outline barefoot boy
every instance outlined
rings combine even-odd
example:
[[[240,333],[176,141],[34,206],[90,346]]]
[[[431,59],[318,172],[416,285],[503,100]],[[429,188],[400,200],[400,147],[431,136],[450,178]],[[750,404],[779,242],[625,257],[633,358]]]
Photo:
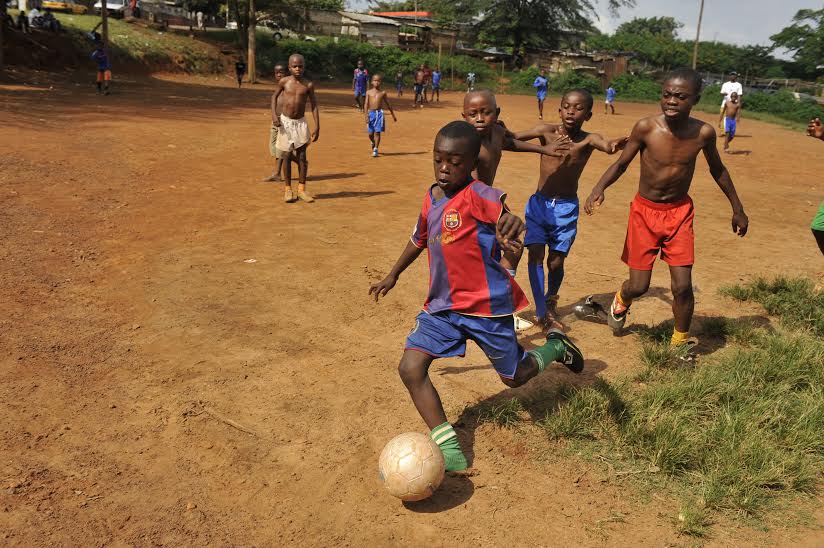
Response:
[[[421,65],[414,71],[414,99],[413,108],[418,107],[423,108],[424,96],[426,78],[423,65]]]
[[[368,72],[364,67],[364,61],[358,58],[356,67],[353,73],[353,80],[352,84],[355,101],[355,105],[359,112],[363,112],[364,108],[364,99],[367,90]]]
[[[309,203],[315,200],[306,192],[307,160],[307,150],[310,140],[315,143],[319,136],[319,111],[313,83],[304,77],[304,57],[298,53],[289,57],[288,66],[290,75],[277,83],[272,101],[280,112],[273,112],[273,124],[277,127],[279,132],[277,145],[278,149],[290,152],[294,151],[298,159],[299,179],[297,198]],[[285,183],[285,191],[284,200],[288,203],[294,202],[296,198],[291,187],[291,162],[286,162],[284,167]],[[315,129],[310,133],[305,117],[307,102],[311,104],[311,108]]]
[[[279,128],[274,123],[274,119],[278,117],[277,110],[277,105],[275,99],[275,95],[273,92],[271,104],[272,123],[270,129],[269,147],[270,155],[275,158],[275,168],[271,176],[263,180],[269,182],[278,182],[282,180],[281,176],[284,158],[289,158],[290,154],[288,152],[277,149],[277,144]],[[275,84],[279,83],[287,74],[286,64],[282,63],[277,63],[274,68]]]
[[[536,88],[536,92],[538,111],[540,120],[543,120],[543,109],[548,89],[548,80],[546,77],[546,71],[542,68],[533,83],[533,87]]]
[[[382,81],[382,76],[377,74],[372,77],[371,88],[366,95],[365,103],[367,130],[372,147],[372,157],[378,157],[381,138],[381,133],[385,131],[385,123],[383,105],[389,110],[395,122],[398,121],[388,100],[387,93],[381,89]]]
[[[609,110],[613,116],[615,113],[614,103],[617,92],[611,84],[606,91],[604,110],[605,116]]]
[[[641,119],[634,127],[622,155],[605,173],[593,189],[585,204],[585,211],[589,215],[604,202],[604,191],[622,175],[637,154],[641,153],[639,191],[631,205],[626,240],[622,258],[629,267],[629,278],[615,295],[607,317],[614,334],[619,335],[623,328],[630,305],[648,290],[654,261],[658,255],[669,265],[673,298],[674,328],[671,345],[690,344],[689,332],[694,306],[691,272],[694,261],[693,203],[688,194],[698,154],[703,152],[712,176],[732,206],[731,230],[743,238],[748,228],[748,220],[729,174],[722,162],[716,146],[716,132],[712,126],[690,116],[691,110],[700,98],[702,83],[700,75],[692,69],[680,69],[669,74],[663,84],[660,104],[663,114]]]
[[[480,137],[482,144],[474,174],[477,179],[491,186],[493,186],[498,166],[504,150],[518,152],[529,152],[562,157],[569,148],[569,144],[565,142],[546,143],[541,146],[517,140],[498,121],[500,111],[493,93],[487,89],[468,92],[464,99],[462,118],[473,126]],[[523,249],[506,251],[501,262],[508,271],[514,276]]]
[[[578,186],[580,176],[594,150],[613,154],[625,146],[627,138],[608,141],[600,135],[588,133],[582,130],[583,123],[591,119],[594,100],[590,92],[582,89],[567,91],[561,101],[559,112],[561,125],[541,124],[531,130],[515,133],[514,138],[522,140],[540,139],[541,144],[553,143],[560,137],[568,137],[570,143],[569,156],[565,158],[541,156],[541,171],[537,192],[530,197],[525,210],[526,232],[524,244],[528,250],[528,271],[538,322],[546,329],[563,327],[557,320],[558,293],[564,276],[564,262],[576,237],[579,213]],[[548,285],[545,293],[544,287],[545,281],[543,262],[547,245],[550,249],[547,261],[548,275]]]
[[[495,246],[509,247],[523,229],[523,222],[508,211],[504,202],[507,194],[471,178],[481,147],[481,137],[471,125],[456,120],[442,128],[435,139],[433,157],[435,183],[428,190],[411,240],[386,278],[368,289],[376,301],[394,287],[400,275],[427,248],[429,255],[430,281],[428,297],[406,342],[404,354],[399,365],[399,373],[419,413],[431,431],[430,436],[443,451],[447,471],[465,470],[468,465],[452,426],[448,422],[439,396],[428,376],[428,370],[433,360],[440,357],[464,356],[467,339],[474,340],[489,358],[504,384],[514,387],[522,385],[557,360],[578,374],[584,366],[582,353],[562,332],[550,331],[544,345],[528,352],[519,345],[515,335],[513,313],[527,304],[524,294],[514,281],[493,257]]]
[[[738,94],[736,92],[732,92],[729,99],[725,103],[724,107],[725,125],[725,135],[724,152],[727,153],[729,148],[729,143],[734,139],[737,127],[737,123],[740,118],[741,105]]]

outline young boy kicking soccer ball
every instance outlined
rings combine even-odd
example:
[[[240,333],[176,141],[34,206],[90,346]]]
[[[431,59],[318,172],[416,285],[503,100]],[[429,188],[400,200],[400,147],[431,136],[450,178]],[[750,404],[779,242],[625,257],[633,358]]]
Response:
[[[523,222],[508,211],[504,202],[507,194],[472,178],[481,147],[481,137],[471,124],[455,121],[442,128],[435,139],[433,157],[435,182],[426,193],[422,209],[410,241],[387,277],[369,288],[376,301],[395,286],[400,275],[427,248],[429,255],[430,282],[428,297],[407,340],[399,368],[400,375],[419,413],[431,431],[430,436],[443,451],[447,471],[465,470],[468,465],[452,426],[448,422],[439,396],[428,376],[428,370],[433,360],[440,357],[464,356],[467,340],[474,340],[489,358],[504,384],[513,387],[522,385],[542,371],[553,361],[559,361],[578,374],[585,364],[580,350],[560,331],[549,331],[544,346],[525,352],[516,339],[513,313],[527,305],[526,297],[512,278],[493,257],[495,245],[508,248],[514,244],[523,228]]]
[[[591,119],[594,101],[591,92],[581,89],[567,91],[563,97],[558,111],[561,119],[561,125],[540,124],[531,130],[513,133],[515,139],[524,140],[539,139],[542,144],[553,142],[560,137],[567,137],[570,143],[569,156],[565,158],[542,156],[540,177],[537,192],[530,197],[525,210],[526,232],[524,243],[528,250],[528,267],[530,284],[536,308],[536,318],[544,329],[564,327],[558,322],[557,306],[559,290],[564,276],[564,262],[576,237],[579,213],[578,188],[579,179],[594,150],[612,154],[625,147],[628,137],[608,141],[600,135],[588,133],[582,130],[583,124]],[[550,247],[547,261],[548,283],[546,291],[543,264],[546,247]]]
[[[381,133],[385,131],[385,123],[383,105],[389,110],[394,121],[397,122],[395,114],[389,102],[387,93],[381,89],[382,81],[382,76],[377,74],[372,77],[371,84],[371,88],[366,94],[365,105],[367,129],[370,141],[372,145],[372,157],[378,157],[381,138]]]
[[[299,181],[297,197],[294,195],[291,184],[291,162],[286,162],[284,168],[285,195],[283,200],[289,204],[299,199],[309,203],[315,200],[306,190],[307,163],[307,150],[310,142],[316,142],[319,136],[319,111],[313,83],[304,76],[305,64],[304,57],[298,53],[289,57],[288,66],[291,75],[277,82],[272,101],[281,113],[273,112],[273,123],[279,130],[277,149],[295,153],[298,159]],[[305,117],[306,104],[311,102],[311,109],[314,122],[314,130],[310,133]]]
[[[700,98],[702,79],[695,70],[681,69],[669,74],[663,84],[660,104],[663,114],[645,118],[636,123],[621,156],[605,173],[593,189],[585,204],[585,211],[589,215],[605,201],[604,193],[624,172],[637,154],[641,153],[639,191],[631,205],[626,240],[622,259],[629,267],[629,278],[616,294],[607,315],[607,320],[615,335],[621,335],[631,303],[648,291],[655,259],[659,255],[669,266],[673,296],[674,330],[670,343],[675,346],[695,344],[688,336],[695,302],[690,274],[694,263],[693,201],[688,194],[694,173],[697,155],[703,152],[712,176],[731,204],[733,213],[731,223],[732,231],[743,237],[748,230],[748,220],[729,173],[721,160],[716,144],[716,132],[711,125],[689,116],[691,111]]]

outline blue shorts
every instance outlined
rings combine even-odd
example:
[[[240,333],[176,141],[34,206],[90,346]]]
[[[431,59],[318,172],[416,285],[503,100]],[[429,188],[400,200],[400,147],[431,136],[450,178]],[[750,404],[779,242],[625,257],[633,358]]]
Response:
[[[384,114],[383,110],[370,110],[368,113],[368,120],[367,129],[368,133],[380,133],[385,131],[385,123]]]
[[[416,83],[415,85],[414,83],[414,91],[416,95],[418,95],[423,94],[424,90],[424,84],[420,84]]]
[[[354,90],[354,95],[356,98],[361,96],[365,96],[366,94],[366,87],[356,86]]]
[[[471,316],[448,311],[431,314],[422,310],[417,316],[415,327],[407,338],[405,348],[417,350],[434,357],[452,357],[465,355],[467,340],[473,340],[491,361],[497,373],[502,377],[509,379],[514,378],[518,364],[526,358],[526,353],[517,341],[514,325],[514,316],[487,317]]]
[[[577,198],[572,199],[548,198],[540,193],[535,193],[530,198],[526,206],[525,215],[526,235],[524,245],[542,244],[549,246],[549,250],[568,254],[577,234],[577,224],[579,216],[579,202]]]
[[[731,118],[725,117],[725,132],[731,138],[735,135],[737,127],[737,121],[735,118]]]
[[[547,95],[547,91],[543,90],[542,91],[538,91],[536,94],[538,100],[541,101],[545,101]]]

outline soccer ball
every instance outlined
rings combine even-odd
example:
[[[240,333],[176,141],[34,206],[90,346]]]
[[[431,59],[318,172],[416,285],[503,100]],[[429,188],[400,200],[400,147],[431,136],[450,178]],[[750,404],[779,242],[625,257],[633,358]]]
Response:
[[[439,446],[425,434],[411,432],[398,435],[389,441],[384,448],[379,459],[379,478],[390,494],[405,501],[418,501],[430,497],[441,483],[444,476],[444,459]]]

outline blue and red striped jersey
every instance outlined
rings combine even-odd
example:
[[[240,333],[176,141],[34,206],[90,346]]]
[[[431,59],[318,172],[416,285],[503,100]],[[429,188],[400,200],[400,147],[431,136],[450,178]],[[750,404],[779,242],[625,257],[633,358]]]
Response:
[[[427,312],[434,313],[449,310],[463,314],[479,316],[502,316],[512,314],[528,305],[526,296],[509,273],[500,264],[500,250],[496,238],[496,223],[504,211],[503,200],[506,193],[475,180],[454,195],[436,201],[432,195],[433,185],[427,192],[421,212],[411,238],[412,243],[420,248],[427,248],[430,274],[429,291],[424,307]]]

